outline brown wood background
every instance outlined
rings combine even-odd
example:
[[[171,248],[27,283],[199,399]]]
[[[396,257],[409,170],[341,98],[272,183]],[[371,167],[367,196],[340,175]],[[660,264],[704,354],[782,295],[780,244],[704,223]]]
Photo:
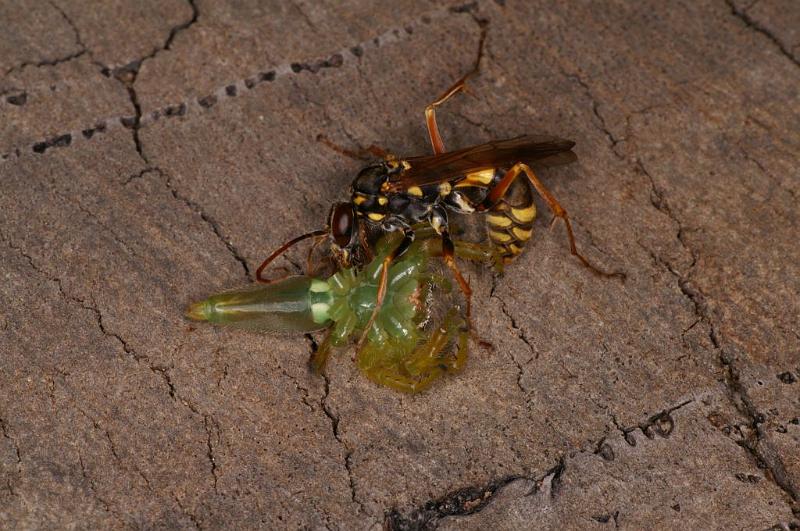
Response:
[[[369,2],[365,1],[37,1],[0,3],[0,264],[0,527],[181,528],[263,527],[280,528],[452,528],[607,527],[760,528],[797,525],[800,488],[800,222],[800,5],[796,0],[602,1]],[[416,397],[401,396],[366,382],[344,351],[333,360],[326,380],[307,371],[311,343],[301,336],[274,337],[188,325],[181,313],[187,303],[214,291],[245,283],[266,253],[290,236],[321,225],[331,200],[342,199],[358,165],[317,143],[320,133],[345,146],[380,144],[402,155],[428,152],[422,109],[473,62],[482,25],[487,29],[486,55],[470,96],[455,98],[439,115],[451,148],[532,131],[575,139],[580,163],[541,174],[574,218],[578,242],[590,259],[628,274],[626,283],[595,278],[568,255],[562,227],[548,232],[544,206],[529,250],[499,278],[472,268],[478,327],[498,347],[493,354],[473,347],[467,371]]]

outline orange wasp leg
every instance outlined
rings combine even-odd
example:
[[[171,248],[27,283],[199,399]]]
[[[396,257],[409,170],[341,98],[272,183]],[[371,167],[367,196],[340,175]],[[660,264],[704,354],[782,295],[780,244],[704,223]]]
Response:
[[[388,272],[393,260],[405,253],[405,252],[413,242],[415,237],[413,231],[405,230],[403,239],[397,247],[391,252],[385,256],[382,262],[375,307],[363,331],[356,348],[355,355],[358,356],[365,345],[372,327],[382,306],[385,296],[388,283]]]
[[[459,269],[455,259],[455,245],[447,230],[443,230],[441,235],[442,239],[442,256],[445,263],[452,273],[458,283],[461,290],[465,298],[466,306],[466,319],[469,329],[472,330],[473,328],[471,320],[471,303],[472,291],[468,281],[464,278]]]
[[[445,263],[454,276],[465,298],[466,306],[465,318],[470,335],[481,347],[491,350],[495,350],[493,344],[478,335],[472,322],[471,313],[471,303],[472,291],[468,281],[464,278],[459,269],[455,260],[456,250],[455,245],[446,229],[442,234],[442,257]]]
[[[434,154],[443,154],[446,150],[439,131],[436,119],[435,112],[436,107],[441,105],[454,95],[461,91],[466,91],[466,81],[470,78],[478,73],[481,59],[483,54],[483,50],[486,34],[485,31],[481,33],[477,58],[472,69],[456,82],[436,100],[427,106],[425,110],[425,117],[430,139]]]
[[[596,274],[605,277],[617,277],[624,278],[624,273],[618,272],[608,273],[594,266],[591,262],[578,252],[570,220],[566,211],[538,178],[530,167],[523,163],[517,163],[507,171],[503,177],[490,191],[484,204],[491,206],[498,202],[506,193],[511,185],[520,173],[524,173],[538,193],[548,205],[554,216],[551,222],[551,227],[559,217],[564,221],[567,232],[571,254],[577,257],[585,267]]]

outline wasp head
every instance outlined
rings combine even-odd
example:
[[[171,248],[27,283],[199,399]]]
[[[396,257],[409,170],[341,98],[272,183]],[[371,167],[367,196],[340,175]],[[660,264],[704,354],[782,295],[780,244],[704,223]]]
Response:
[[[350,267],[353,262],[354,257],[358,254],[358,247],[360,246],[358,220],[354,207],[351,203],[336,203],[330,210],[329,222],[332,256],[341,267]]]

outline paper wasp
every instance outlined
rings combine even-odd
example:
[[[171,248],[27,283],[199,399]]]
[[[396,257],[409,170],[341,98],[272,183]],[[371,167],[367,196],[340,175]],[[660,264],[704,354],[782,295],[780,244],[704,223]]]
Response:
[[[594,273],[611,276],[599,270],[578,252],[567,212],[541,182],[531,168],[564,164],[575,161],[574,142],[551,136],[525,135],[447,152],[436,122],[436,108],[465,88],[467,79],[477,73],[481,58],[483,43],[481,39],[478,57],[473,68],[424,110],[433,155],[399,158],[372,146],[370,154],[383,156],[383,161],[363,168],[351,184],[349,202],[335,203],[331,209],[327,228],[302,235],[287,242],[270,255],[257,270],[256,277],[259,282],[270,282],[262,274],[268,264],[296,243],[311,237],[328,237],[332,256],[340,267],[360,267],[372,260],[372,242],[376,234],[399,231],[403,236],[396,248],[384,256],[373,320],[377,314],[385,296],[389,267],[393,261],[404,254],[415,240],[414,223],[429,223],[442,240],[442,257],[465,295],[467,323],[471,314],[471,287],[461,273],[455,260],[454,246],[448,222],[448,211],[464,214],[485,213],[489,239],[506,263],[520,254],[531,235],[536,212],[532,189],[542,197],[553,213],[553,222],[560,218],[564,221],[571,253]],[[346,155],[362,158],[359,154],[338,147],[326,141],[329,146]]]

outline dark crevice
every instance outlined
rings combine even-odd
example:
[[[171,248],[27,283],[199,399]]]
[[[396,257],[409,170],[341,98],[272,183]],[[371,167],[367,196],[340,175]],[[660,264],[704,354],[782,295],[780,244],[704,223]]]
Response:
[[[494,293],[493,288],[490,297],[497,299],[500,303],[501,311],[508,319],[511,327],[515,332],[518,338],[526,344],[531,353],[533,359],[538,359],[538,354],[520,326],[518,325],[514,316],[510,313],[504,300]],[[527,398],[528,391],[522,384],[522,378],[524,373],[523,366],[509,350],[509,357],[517,368],[518,372],[516,383],[523,395]]]
[[[575,456],[571,454],[560,456],[553,466],[539,477],[535,478],[528,475],[509,475],[481,485],[465,487],[428,502],[404,515],[396,509],[389,510],[385,516],[385,528],[394,531],[411,531],[432,530],[437,528],[440,519],[450,516],[464,516],[481,512],[494,498],[497,493],[513,482],[521,480],[531,483],[531,487],[525,496],[541,495],[552,499],[556,498],[564,487],[563,477],[569,460]],[[689,399],[653,415],[634,428],[622,428],[612,415],[613,422],[626,440],[632,439],[631,447],[636,444],[630,433],[640,429],[649,439],[656,435],[667,439],[675,428],[675,420],[671,417],[672,413],[694,402],[694,399]],[[607,461],[613,461],[615,457],[613,449],[607,442],[607,434],[593,442],[589,442],[579,453],[589,452]],[[616,521],[617,515],[610,515]]]
[[[222,374],[218,379],[216,383],[216,386],[218,390],[220,389],[222,384],[227,378],[229,374],[229,366],[226,362],[223,366],[223,369]]]
[[[101,310],[94,304],[89,304],[85,299],[67,294],[63,286],[60,278],[50,276],[36,266],[31,257],[9,243],[11,247],[15,249],[25,257],[32,268],[56,284],[62,297],[78,304],[84,309],[90,311],[95,315],[99,329],[105,336],[112,337],[118,341],[126,354],[130,355],[137,363],[145,361],[150,370],[160,376],[166,384],[171,398],[175,399],[175,387],[172,382],[167,368],[152,364],[147,355],[139,354],[117,333],[111,332],[107,329]],[[74,202],[77,207],[88,216],[96,221],[113,236],[115,240],[130,252],[134,254],[128,247],[113,231],[97,220],[95,215],[79,203]],[[68,198],[58,195],[66,201]]]
[[[345,454],[343,464],[347,474],[348,478],[351,500],[358,507],[360,512],[366,513],[364,506],[357,497],[352,466],[352,461],[353,451],[341,437],[339,430],[339,426],[340,418],[330,407],[327,402],[330,391],[330,378],[323,372],[320,373],[324,382],[324,393],[320,400],[320,405],[324,413],[330,421],[332,433],[335,439],[344,450]],[[318,344],[309,333],[304,336],[310,341],[311,352],[312,356],[318,348]]]
[[[542,494],[552,499],[557,497],[562,485],[562,478],[566,468],[566,456],[560,456],[555,465],[538,478],[522,475],[509,475],[482,485],[465,487],[449,493],[442,497],[428,502],[405,516],[395,509],[385,514],[385,528],[392,531],[416,531],[437,529],[440,519],[455,516],[467,516],[478,513],[488,506],[497,493],[512,483],[524,480],[532,485],[526,496]]]
[[[293,4],[295,11],[298,12],[303,19],[308,27],[309,31],[315,33],[319,31],[319,29],[316,24],[306,12],[302,5],[303,4]]]
[[[416,531],[436,529],[439,520],[449,516],[464,516],[478,513],[487,506],[497,492],[511,483],[520,480],[535,480],[523,476],[511,475],[492,481],[485,485],[466,487],[455,491],[435,500],[429,501],[419,508],[404,516],[396,510],[392,510],[385,515],[384,527],[390,531]]]
[[[162,51],[170,49],[176,36],[193,25],[199,19],[199,12],[194,0],[188,0],[192,8],[192,17],[185,22],[171,29],[168,37],[162,46],[153,50],[150,54],[118,67],[110,67],[92,59],[94,63],[105,77],[117,80],[125,87],[134,114],[121,116],[107,120],[108,123],[116,121],[132,131],[133,138],[137,153],[147,163],[145,152],[140,136],[141,129],[162,117],[171,118],[185,115],[189,110],[189,104],[196,103],[199,108],[207,110],[216,106],[222,93],[228,97],[239,95],[238,87],[244,85],[247,89],[251,89],[262,83],[269,83],[284,75],[296,75],[303,72],[316,73],[327,68],[337,68],[343,65],[346,59],[347,52],[336,52],[326,57],[312,60],[290,62],[266,71],[259,71],[256,75],[247,77],[234,83],[226,83],[221,89],[210,94],[179,103],[166,105],[145,115],[135,89],[135,82],[144,62],[156,56]],[[366,47],[380,47],[383,35],[392,35],[391,41],[397,38],[401,30],[395,29],[347,48],[352,56],[357,59],[364,55]],[[477,16],[473,11],[473,5],[460,11],[471,15],[481,28],[485,28],[488,21]],[[424,15],[415,22],[404,26],[405,32],[412,35],[412,25],[420,22],[428,24],[432,21],[430,16]],[[53,139],[45,139],[34,144],[38,148],[37,154],[44,153]],[[20,156],[21,151],[17,149],[0,155],[0,162]],[[88,140],[92,138],[95,132],[101,131],[100,127],[83,129],[83,136]],[[90,57],[92,51],[86,50]],[[59,138],[66,135],[60,135],[54,138]],[[106,127],[102,123],[102,131]]]
[[[208,109],[212,107],[216,104],[218,100],[217,96],[213,95],[202,97],[197,99],[198,103],[202,108]]]
[[[729,399],[740,413],[749,419],[750,435],[742,437],[737,443],[750,453],[757,465],[768,470],[768,476],[795,502],[800,501],[800,489],[792,481],[779,454],[765,438],[765,433],[762,425],[766,416],[759,412],[749,397],[746,387],[740,380],[735,356],[724,347],[712,315],[707,296],[691,282],[691,274],[697,263],[698,257],[696,252],[688,243],[686,239],[687,230],[672,210],[663,191],[658,188],[653,177],[638,158],[636,165],[650,182],[651,190],[650,198],[652,206],[665,215],[678,227],[676,238],[692,258],[687,273],[683,274],[670,264],[653,253],[656,263],[664,266],[668,272],[675,277],[681,292],[692,304],[696,318],[706,324],[711,345],[719,354],[719,360],[726,374],[725,383]]]
[[[213,477],[213,486],[215,493],[217,493],[218,479],[217,471],[218,469],[214,449],[212,442],[212,426],[216,433],[217,440],[219,440],[219,426],[213,418],[209,415],[204,415],[204,425],[207,436],[206,444],[207,448],[207,456],[210,464],[212,477]]]
[[[94,127],[90,127],[82,130],[81,133],[83,137],[87,140],[93,138],[96,134],[105,132],[107,127],[105,122],[96,123]]]
[[[121,464],[121,458],[120,458],[115,445],[108,429],[102,427],[99,421],[92,416],[84,409],[77,404],[75,404],[76,410],[82,414],[103,437],[108,443],[110,453],[114,459],[119,464]]]
[[[123,184],[124,185],[129,185],[132,181],[143,178],[146,175],[150,173],[155,173],[161,175],[163,174],[160,169],[156,167],[151,167],[149,166],[127,177]]]
[[[120,236],[113,227],[106,224],[92,211],[86,207],[78,200],[63,194],[56,189],[56,182],[50,181],[53,187],[52,192],[66,203],[73,205],[89,219],[98,225],[105,233],[109,234],[114,241],[116,243],[132,256],[138,258],[137,254]]]
[[[601,515],[593,516],[592,519],[598,523],[607,524],[613,520],[615,528],[619,528],[618,515],[619,517],[619,511],[614,511],[613,513],[609,513]]]
[[[132,106],[134,110],[134,116],[130,119],[122,119],[123,125],[131,129],[135,148],[138,155],[145,163],[149,165],[149,161],[144,153],[140,136],[140,132],[142,117],[142,111],[134,85],[138,72],[138,70],[116,78],[124,85],[129,97]]]
[[[128,470],[118,452],[109,430],[101,425],[99,421],[92,416],[75,401],[74,397],[71,397],[71,401],[76,410],[84,416],[92,425],[95,430],[102,434],[103,438],[108,442],[109,450],[117,465],[123,470]],[[98,496],[93,482],[86,473],[86,469],[81,455],[79,453],[79,460],[84,478],[90,481],[90,487],[94,494],[96,499],[102,503],[108,512],[109,510],[122,521],[124,521],[122,515],[116,511],[112,510],[110,503]],[[152,492],[152,488],[148,479],[135,462],[131,462],[133,470],[142,478],[148,491]]]
[[[192,13],[191,18],[185,22],[176,26],[171,29],[167,39],[164,44],[161,51],[171,49],[172,43],[179,33],[190,28],[194,24],[196,23],[199,17],[199,12],[195,0],[186,0],[190,6]],[[157,51],[153,56],[157,55]]]
[[[733,15],[738,18],[749,28],[764,35],[774,44],[775,44],[782,54],[786,57],[796,66],[800,66],[800,61],[785,44],[768,29],[760,23],[752,18],[747,12],[751,5],[741,9],[737,7],[734,0],[725,0]]]
[[[79,458],[79,465],[81,469],[81,473],[89,488],[91,492],[93,497],[101,504],[106,512],[111,512],[110,505],[108,501],[98,495],[96,486],[95,481],[89,476],[82,456],[79,452],[78,456]]]
[[[52,147],[67,147],[71,145],[72,141],[72,134],[67,133],[33,144],[31,150],[37,154],[42,154]]]
[[[65,297],[70,299],[80,304],[85,309],[94,313],[97,321],[98,326],[102,333],[107,336],[116,339],[122,347],[125,353],[131,356],[134,360],[138,362],[147,357],[145,356],[141,356],[137,354],[119,334],[109,331],[106,326],[101,311],[96,306],[88,304],[85,300],[74,296],[68,295],[64,292],[59,279],[58,284]]]
[[[359,508],[361,513],[365,512],[365,508],[356,495],[356,490],[353,472],[352,467],[352,463],[353,451],[348,449],[345,455],[344,465],[348,476],[349,484],[349,488],[351,496],[351,502],[356,504]]]
[[[18,91],[11,94],[2,94],[6,97],[6,102],[12,105],[17,106],[24,106],[27,102],[28,95],[26,91]]]
[[[725,383],[728,390],[729,398],[739,412],[747,418],[749,423],[746,430],[739,429],[740,438],[734,440],[750,454],[759,468],[765,469],[768,477],[775,483],[795,502],[800,502],[800,487],[793,480],[778,452],[768,440],[765,427],[766,416],[758,410],[750,397],[745,386],[742,382],[735,355],[723,349],[720,356],[721,362],[726,371]],[[795,510],[800,509],[800,505],[796,505]]]
[[[187,0],[193,13],[190,19],[170,29],[169,35],[161,47],[155,49],[149,54],[133,61],[123,66],[112,69],[107,67],[103,67],[103,73],[108,77],[112,77],[121,83],[127,92],[135,114],[131,117],[124,117],[120,119],[123,125],[131,130],[136,151],[145,164],[149,164],[143,148],[140,136],[140,130],[142,126],[142,108],[135,87],[135,83],[144,62],[155,57],[161,52],[170,49],[174,40],[179,33],[189,28],[198,20],[199,12],[194,0]]]
[[[600,456],[603,460],[608,461],[613,461],[616,457],[615,453],[611,445],[606,442],[606,437],[603,437],[597,444],[594,451],[595,455]]]
[[[81,51],[61,57],[50,59],[44,59],[34,63],[29,62],[25,62],[13,67],[6,71],[6,76],[17,71],[20,71],[28,67],[52,67],[78,58],[86,54],[86,50],[81,50]]]
[[[550,498],[555,498],[558,494],[562,486],[562,479],[563,475],[566,470],[566,457],[562,455],[556,465],[546,472],[542,482],[545,479],[550,478],[550,483],[549,494]]]
[[[132,358],[138,363],[144,361],[149,369],[154,373],[160,375],[168,387],[171,398],[176,399],[175,387],[166,368],[154,365],[150,361],[147,355],[140,354],[135,351],[122,336],[117,333],[108,330],[101,310],[95,305],[90,303],[85,299],[67,293],[60,278],[51,276],[36,265],[31,256],[26,253],[20,248],[16,247],[0,233],[0,239],[6,242],[9,247],[16,251],[26,259],[32,269],[50,281],[54,282],[61,295],[65,300],[73,302],[79,305],[82,309],[87,310],[93,313],[95,317],[97,325],[103,335],[114,339],[120,344],[124,352]]]
[[[22,462],[20,450],[18,445],[16,439],[11,436],[8,431],[8,426],[6,421],[2,418],[0,418],[0,430],[4,438],[10,441],[14,450],[17,462],[19,466]]]
[[[466,115],[459,109],[453,109],[449,110],[449,114],[460,118],[472,126],[481,130],[485,134],[487,138],[498,138],[498,135],[487,125],[482,121],[478,121],[471,118]]]
[[[174,401],[176,397],[176,391],[167,368],[152,364],[147,356],[136,352],[120,334],[110,331],[107,326],[103,315],[99,307],[83,298],[69,294],[66,290],[60,277],[52,276],[38,266],[30,255],[25,252],[22,248],[18,247],[0,233],[0,240],[4,241],[9,247],[24,257],[32,269],[47,279],[55,283],[62,297],[66,300],[76,303],[82,308],[93,313],[98,327],[103,335],[114,339],[120,344],[124,352],[134,359],[138,363],[145,361],[149,369],[155,374],[159,374],[168,387],[170,396]],[[184,401],[193,412],[198,413],[196,409],[189,403]],[[159,169],[153,168],[146,171],[161,173]],[[219,231],[215,231],[219,238]]]
[[[621,425],[617,419],[615,415],[611,414],[611,419],[614,426],[620,433],[622,436],[624,441],[630,446],[635,447],[637,443],[636,442],[636,438],[631,434],[638,428],[636,427],[626,428]]]
[[[466,13],[473,14],[474,10],[478,7],[478,1],[471,1],[473,2],[468,2],[460,5],[452,6],[448,8],[449,12],[458,14],[459,13]]]
[[[740,146],[741,153],[746,160],[754,164],[760,171],[764,175],[774,183],[779,188],[787,192],[791,196],[793,201],[798,202],[800,198],[797,191],[784,185],[783,182],[769,171],[767,169],[758,159],[753,156],[746,150]]]
[[[300,394],[300,399],[305,406],[313,413],[315,409],[310,399],[310,395],[308,389],[301,385],[297,378],[288,373],[284,368],[279,366],[278,368],[282,375],[292,382],[294,386]]]
[[[75,296],[66,293],[60,278],[51,276],[50,280],[54,281],[62,295],[66,299],[74,302],[84,309],[94,313],[99,330],[106,336],[115,339],[120,345],[125,353],[132,357],[136,362],[140,362],[142,359],[146,359],[146,356],[142,356],[136,353],[120,335],[107,329],[102,313],[96,305],[88,303],[85,299]]]
[[[59,12],[62,17],[70,27],[73,32],[74,37],[76,43],[81,51],[85,52],[89,52],[88,47],[86,46],[76,25],[66,13],[59,5],[54,2],[50,1],[50,5]]]
[[[608,141],[613,155],[620,160],[626,159],[618,150],[618,146],[622,139],[618,139],[607,126],[605,119],[599,111],[600,103],[594,95],[588,83],[582,79],[579,75],[568,72],[559,64],[558,66],[564,76],[578,84],[582,89],[586,95],[591,105],[592,112],[596,119],[595,125],[604,135]]]
[[[686,273],[681,273],[677,268],[654,253],[650,252],[657,264],[663,265],[670,274],[675,277],[679,288],[683,294],[693,305],[695,316],[707,325],[709,329],[709,338],[714,348],[719,348],[719,342],[716,328],[711,318],[711,312],[708,306],[705,295],[691,282],[691,275],[698,261],[697,253],[688,243],[686,236],[688,230],[673,212],[666,198],[664,191],[660,189],[656,183],[655,179],[640,160],[636,158],[636,167],[648,180],[650,188],[650,202],[653,207],[668,218],[677,228],[675,237],[682,247],[691,258]]]
[[[694,399],[688,399],[675,406],[663,410],[651,416],[644,421],[633,427],[623,427],[612,413],[612,422],[616,428],[622,435],[625,441],[631,446],[636,446],[636,440],[631,434],[637,430],[649,439],[653,439],[657,436],[664,438],[670,437],[674,430],[675,426],[675,421],[672,414],[676,411],[694,402]]]
[[[169,396],[174,400],[176,400],[176,389],[169,372],[171,368],[150,364],[149,367],[151,371],[160,375],[163,379],[169,390]]]
[[[194,0],[186,0],[191,8],[192,14],[189,19],[171,28],[167,37],[163,44],[155,48],[148,54],[133,60],[124,65],[111,68],[106,66],[103,70],[104,75],[108,77],[115,77],[129,73],[138,73],[141,67],[144,62],[155,57],[164,51],[170,50],[174,41],[178,34],[194,25],[197,21],[199,17],[199,11]]]
[[[200,520],[198,520],[197,516],[190,512],[186,510],[186,509],[182,504],[180,500],[176,495],[173,498],[183,514],[190,520],[195,529],[201,530],[202,528]]]
[[[189,401],[178,396],[175,386],[167,368],[150,363],[147,356],[138,354],[120,335],[107,329],[102,313],[98,307],[89,303],[84,299],[67,293],[60,278],[51,276],[37,266],[32,257],[15,245],[0,232],[0,239],[25,259],[33,270],[48,280],[54,282],[61,295],[64,299],[77,303],[80,307],[94,313],[99,330],[106,336],[113,338],[120,344],[124,352],[130,356],[138,363],[143,360],[148,362],[147,366],[155,374],[159,374],[165,382],[169,390],[170,397],[175,401],[183,404],[196,415],[201,415],[197,408]],[[213,426],[219,441],[219,425],[211,415],[202,415],[207,436],[206,445],[216,492],[217,486],[217,467],[215,454],[211,439],[211,426]],[[111,455],[121,466],[125,466],[119,453],[109,430],[102,427],[94,417],[90,415],[73,400],[73,404],[78,411],[91,422],[95,429],[102,433],[108,443]],[[148,478],[135,463],[131,461],[132,468],[143,480],[147,489],[152,492],[152,488]],[[9,438],[4,420],[0,419],[0,426],[4,436]],[[110,510],[109,503],[104,503],[105,509]],[[21,461],[18,449],[17,457]],[[95,496],[98,500],[102,501],[99,497]]]
[[[53,2],[49,2],[52,7],[57,11],[70,27],[73,32],[78,50],[74,52],[65,55],[52,58],[47,58],[34,62],[26,61],[7,70],[5,74],[6,76],[14,72],[21,71],[28,67],[50,67],[59,65],[81,57],[87,54],[88,50],[82,40],[79,32],[76,26],[64,11],[58,5]]]
[[[578,218],[570,215],[570,220],[573,226],[579,228],[586,236],[588,240],[588,245],[600,253],[608,257],[612,255],[608,251],[600,246],[596,241],[591,230]],[[616,278],[624,283],[628,277],[628,273],[623,270],[616,270],[603,273],[603,276]],[[590,270],[594,275],[597,272]]]
[[[175,199],[182,202],[192,210],[196,212],[208,225],[217,237],[227,248],[237,262],[241,265],[248,280],[253,280],[249,267],[245,259],[241,255],[236,247],[224,236],[218,223],[208,214],[203,209],[199,204],[179,193],[173,185],[169,174],[157,168],[153,168],[150,170],[160,174],[164,179],[165,184]]]

